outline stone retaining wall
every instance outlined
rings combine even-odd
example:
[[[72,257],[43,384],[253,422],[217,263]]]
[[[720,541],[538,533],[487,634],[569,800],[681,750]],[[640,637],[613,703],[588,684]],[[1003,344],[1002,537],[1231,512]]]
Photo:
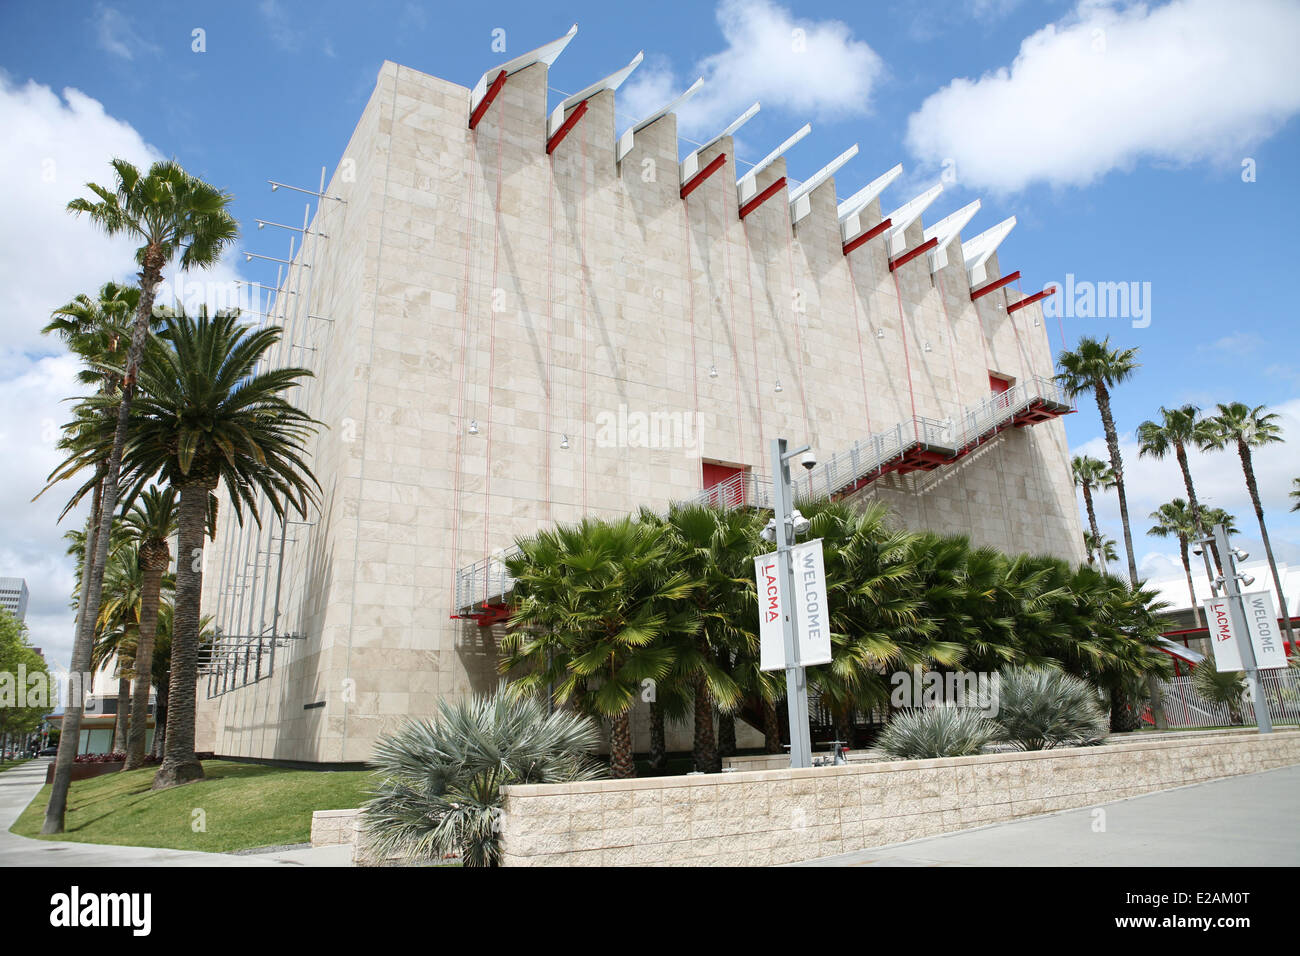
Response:
[[[502,835],[504,865],[771,865],[828,856],[1027,816],[1092,805],[1199,782],[1300,763],[1300,732],[1289,730],[1268,735],[1210,732],[1084,748],[931,760],[866,763],[848,766],[507,787]]]

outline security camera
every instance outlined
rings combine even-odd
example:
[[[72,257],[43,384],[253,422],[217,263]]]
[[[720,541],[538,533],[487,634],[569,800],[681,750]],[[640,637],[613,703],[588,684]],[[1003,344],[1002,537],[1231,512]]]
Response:
[[[809,451],[802,455],[800,463],[804,469],[811,471],[817,464],[817,458],[815,452]]]

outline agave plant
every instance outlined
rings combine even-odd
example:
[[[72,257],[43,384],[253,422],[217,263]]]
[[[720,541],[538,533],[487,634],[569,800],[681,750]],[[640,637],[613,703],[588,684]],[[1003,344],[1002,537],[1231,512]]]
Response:
[[[875,744],[876,750],[886,755],[902,759],[915,759],[977,755],[986,744],[996,737],[997,727],[976,709],[951,706],[936,706],[899,711],[889,722],[881,733]]]
[[[994,720],[998,728],[998,738],[1022,750],[1033,751],[1062,747],[1096,745],[1104,741],[1109,726],[1095,689],[1085,681],[1059,670],[1044,668],[1016,668],[1005,670],[999,674],[998,709]]]
[[[394,734],[379,739],[372,762],[382,780],[363,809],[363,827],[372,847],[384,856],[423,861],[458,854],[465,866],[497,866],[503,785],[549,783],[592,779],[603,775],[603,766],[587,755],[601,742],[598,725],[591,719],[563,709],[550,714],[535,699],[518,697],[499,688],[494,695],[453,702],[442,700],[434,719],[410,722]]]

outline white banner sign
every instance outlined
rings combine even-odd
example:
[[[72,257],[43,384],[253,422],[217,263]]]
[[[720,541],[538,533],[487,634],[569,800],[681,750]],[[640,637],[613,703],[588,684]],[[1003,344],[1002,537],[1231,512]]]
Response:
[[[1247,620],[1247,627],[1251,634],[1257,665],[1260,669],[1283,668],[1288,666],[1278,622],[1278,615],[1270,592],[1261,591],[1242,594]]]
[[[1251,639],[1258,669],[1286,667],[1287,663],[1277,622],[1277,617],[1271,594],[1267,592],[1254,592],[1242,595],[1246,616],[1246,629]],[[1204,606],[1217,672],[1242,671],[1244,667],[1237,641],[1239,637],[1229,612],[1229,601],[1224,597],[1204,601]]]
[[[796,663],[800,667],[828,663],[832,660],[829,614],[821,539],[793,546],[790,552],[794,575]],[[784,642],[783,618],[786,612],[785,583],[778,572],[777,554],[771,553],[754,559],[760,612],[760,668],[765,671],[786,669],[787,665]]]

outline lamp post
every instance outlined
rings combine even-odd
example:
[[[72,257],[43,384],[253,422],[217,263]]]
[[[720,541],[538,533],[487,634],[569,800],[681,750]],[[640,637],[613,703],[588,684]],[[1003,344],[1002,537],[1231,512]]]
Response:
[[[1236,570],[1237,553],[1232,550],[1224,524],[1216,524],[1213,529],[1213,538],[1206,538],[1200,542],[1204,548],[1212,540],[1216,542],[1224,567],[1224,574],[1215,582],[1222,586],[1232,623],[1232,629],[1250,689],[1258,730],[1262,734],[1271,733],[1273,729],[1267,701],[1260,676],[1239,582],[1242,577]]]
[[[795,456],[804,455],[804,466],[811,467],[815,462],[807,445],[788,452],[786,439],[776,439],[772,441],[773,502],[774,519],[768,527],[777,548],[777,571],[784,594],[781,602],[790,736],[791,768],[811,767],[811,750],[806,671],[799,661],[796,639],[796,608],[793,564],[790,551],[798,530],[806,530],[807,522],[803,520],[803,528],[797,530],[788,462]]]

